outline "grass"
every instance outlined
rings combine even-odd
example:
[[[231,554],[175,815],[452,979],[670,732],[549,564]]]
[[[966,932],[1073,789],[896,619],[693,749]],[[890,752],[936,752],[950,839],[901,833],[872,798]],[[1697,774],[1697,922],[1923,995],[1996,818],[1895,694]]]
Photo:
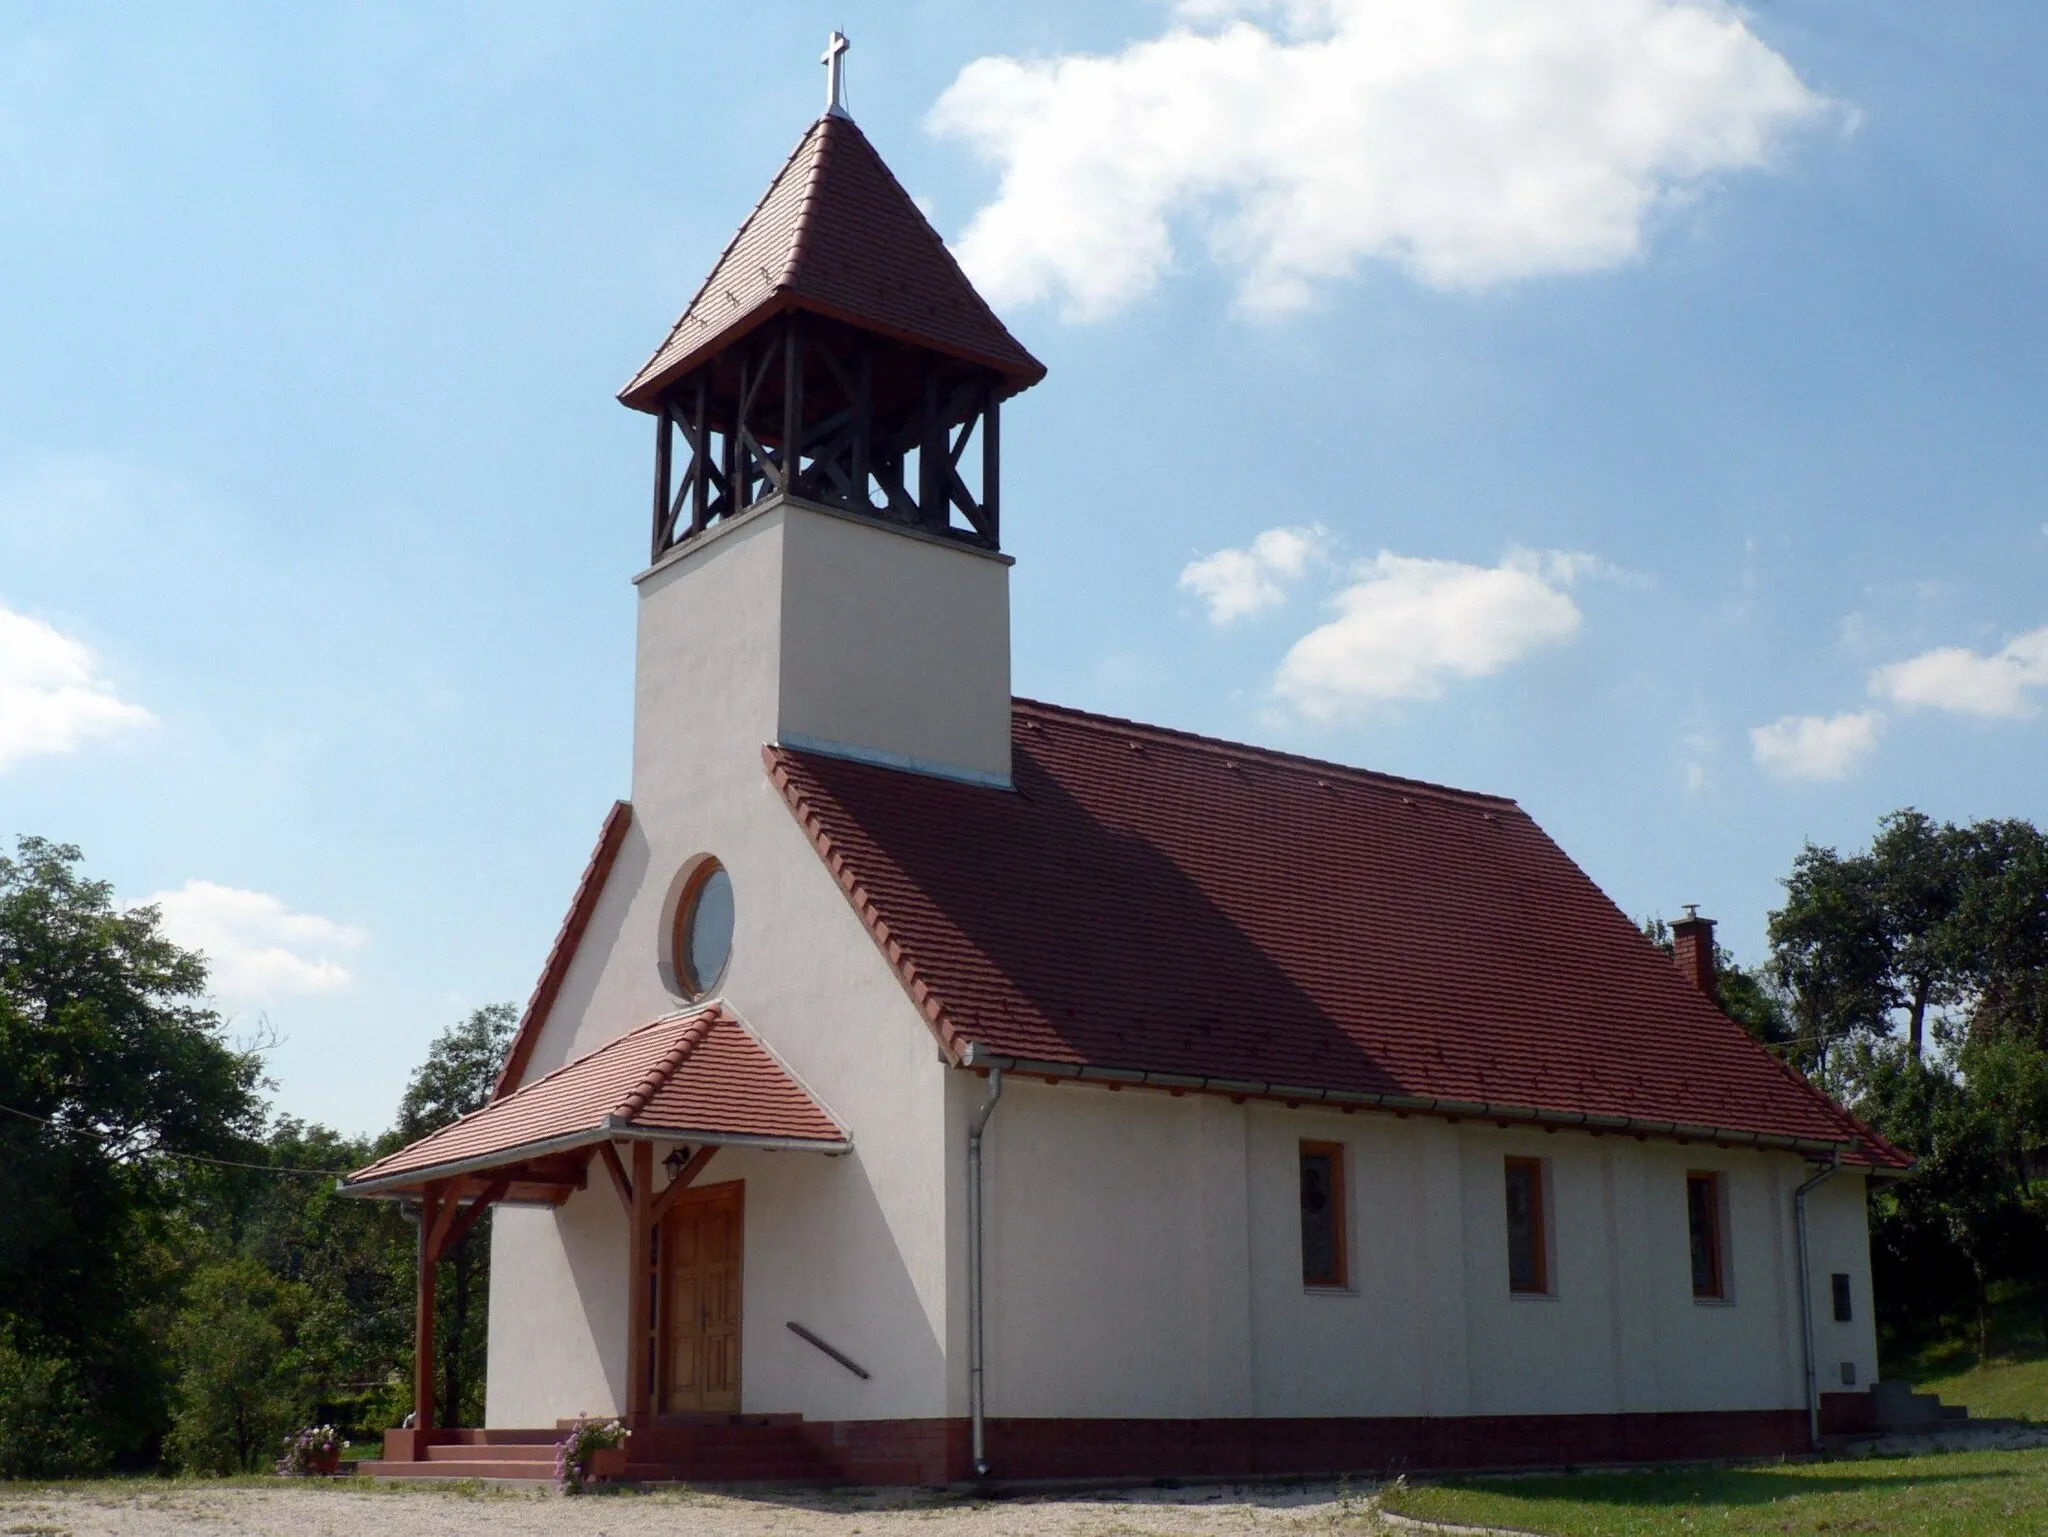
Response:
[[[1867,1531],[1913,1537],[2016,1537],[2048,1533],[2048,1450],[2036,1450],[1614,1474],[1456,1480],[1387,1492],[1383,1504],[1399,1514],[1471,1525],[1503,1527],[1562,1537],[1619,1537],[1680,1533],[1695,1537],[1790,1537]]]
[[[1976,1418],[2008,1418],[2048,1421],[2048,1357],[2023,1360],[1978,1362],[1971,1358],[1968,1365],[1918,1376],[1914,1380],[1918,1390],[1938,1393],[1946,1403],[1965,1405]]]
[[[2030,1314],[2023,1318],[2010,1315],[1999,1317],[1992,1339],[1992,1356],[1981,1361],[1966,1334],[1952,1334],[1901,1356],[1889,1371],[1924,1391],[1938,1393],[1946,1403],[1968,1406],[1973,1416],[2048,1421],[2048,1338],[2044,1338],[2039,1320]]]

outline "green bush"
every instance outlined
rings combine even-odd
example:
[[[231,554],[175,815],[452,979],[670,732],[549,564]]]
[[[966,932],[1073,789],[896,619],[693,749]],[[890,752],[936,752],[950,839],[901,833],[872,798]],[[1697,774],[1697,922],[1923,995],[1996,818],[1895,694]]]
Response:
[[[0,1479],[68,1477],[103,1471],[109,1460],[107,1448],[95,1432],[96,1416],[75,1368],[63,1359],[21,1351],[8,1331],[0,1327]]]
[[[306,1421],[308,1412],[291,1366],[284,1328],[298,1309],[296,1287],[276,1279],[263,1265],[243,1255],[203,1263],[190,1277],[184,1306],[171,1330],[169,1343],[175,1367],[172,1422],[165,1446],[167,1461],[188,1472],[222,1474],[268,1469],[274,1463],[286,1439]]]

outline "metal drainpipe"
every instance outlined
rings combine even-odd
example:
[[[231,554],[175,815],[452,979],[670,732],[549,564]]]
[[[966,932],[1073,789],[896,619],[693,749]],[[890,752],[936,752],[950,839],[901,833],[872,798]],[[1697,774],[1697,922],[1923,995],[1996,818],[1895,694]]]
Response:
[[[1836,1149],[1830,1164],[1797,1187],[1794,1198],[1796,1244],[1800,1293],[1806,1406],[1809,1424],[1810,1448],[1818,1451],[1820,1431],[1819,1396],[1806,1211],[1806,1198],[1811,1191],[1840,1172],[1841,1164],[1840,1150]]]
[[[1003,1090],[1003,1067],[991,1068],[988,1099],[980,1106],[971,1125],[968,1143],[968,1280],[970,1405],[973,1465],[977,1477],[985,1477],[989,1471],[985,1443],[983,1259],[982,1137]]]

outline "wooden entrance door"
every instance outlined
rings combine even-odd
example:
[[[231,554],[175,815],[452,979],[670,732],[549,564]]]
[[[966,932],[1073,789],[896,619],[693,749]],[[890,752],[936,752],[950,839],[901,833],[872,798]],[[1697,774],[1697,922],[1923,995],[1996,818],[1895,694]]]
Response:
[[[661,1223],[662,1246],[660,1332],[661,1401],[663,1412],[738,1412],[740,1405],[740,1344],[742,1289],[743,1183],[731,1182],[681,1194]]]

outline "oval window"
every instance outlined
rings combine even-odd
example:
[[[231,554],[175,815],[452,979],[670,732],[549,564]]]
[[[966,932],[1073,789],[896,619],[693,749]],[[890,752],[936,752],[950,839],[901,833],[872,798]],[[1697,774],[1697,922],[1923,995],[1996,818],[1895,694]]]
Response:
[[[734,896],[730,876],[716,860],[706,860],[691,878],[678,908],[673,947],[674,968],[685,990],[695,998],[709,994],[720,979],[730,953],[735,917]]]

